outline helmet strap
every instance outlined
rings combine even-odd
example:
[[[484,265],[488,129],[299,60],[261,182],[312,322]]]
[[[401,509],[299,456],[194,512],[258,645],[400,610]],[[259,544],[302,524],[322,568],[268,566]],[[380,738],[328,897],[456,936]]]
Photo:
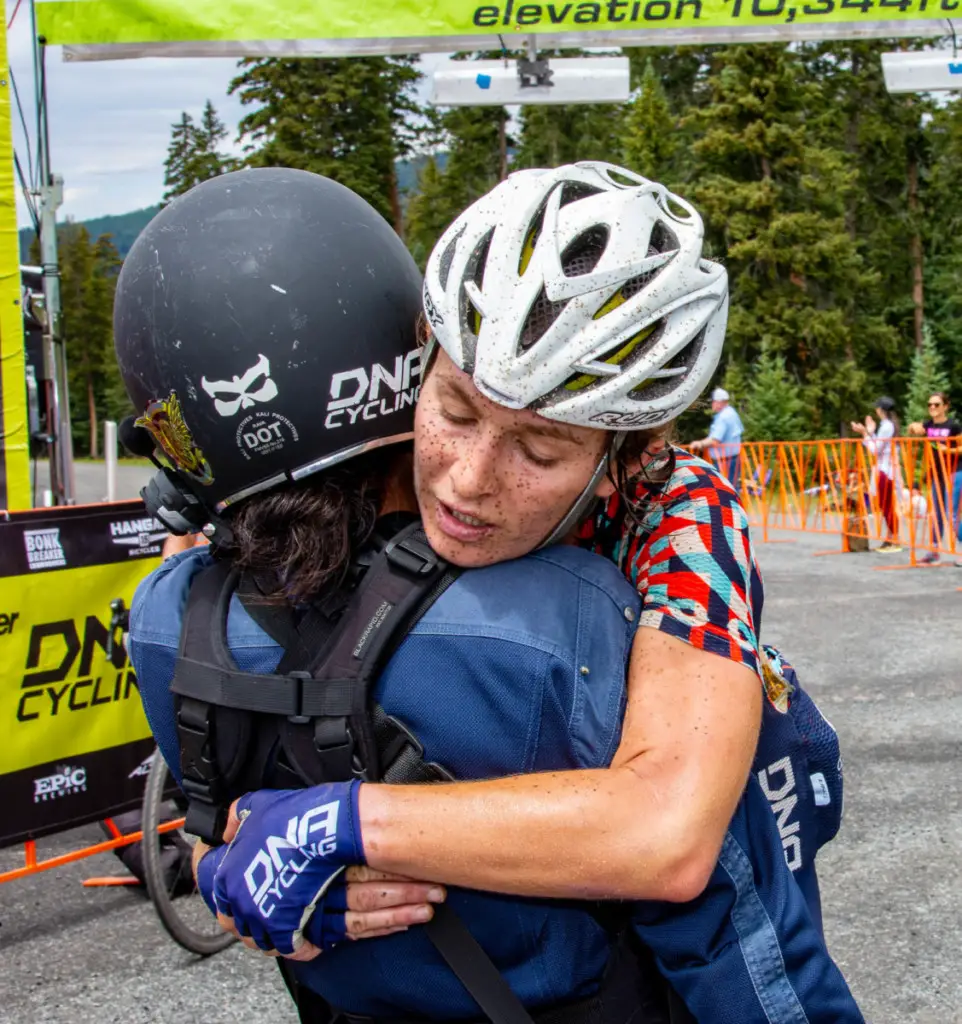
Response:
[[[607,474],[611,460],[615,457],[625,438],[625,432],[615,432],[610,443],[601,458],[586,486],[562,519],[538,546],[539,549],[561,542],[579,523],[587,510],[596,499],[596,490],[600,482]]]

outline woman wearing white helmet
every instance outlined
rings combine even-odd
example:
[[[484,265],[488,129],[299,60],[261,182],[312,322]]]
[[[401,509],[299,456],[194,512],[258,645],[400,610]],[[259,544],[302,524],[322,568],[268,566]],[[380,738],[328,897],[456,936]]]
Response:
[[[704,1021],[857,1021],[862,1019],[820,937],[812,856],[837,829],[841,782],[828,771],[822,800],[816,801],[793,758],[777,779],[767,774],[781,758],[756,758],[762,709],[758,629],[763,594],[744,513],[730,485],[704,462],[664,445],[666,426],[698,397],[718,363],[728,310],[725,269],[701,257],[703,226],[695,210],[663,187],[608,164],[582,164],[513,175],[460,216],[439,241],[429,261],[423,299],[431,337],[416,421],[416,489],[426,531],[436,552],[460,566],[487,566],[579,534],[583,543],[617,562],[644,598],[633,648],[622,737],[607,770],[556,772],[430,787],[361,785],[358,805],[367,863],[377,869],[471,888],[531,896],[661,901],[638,904],[632,922],[691,1006],[713,1008]],[[786,723],[787,687],[770,674],[766,721]],[[785,796],[782,840],[767,802]],[[805,907],[789,869],[808,881]],[[788,803],[804,820],[789,821]],[[573,706],[572,719],[591,711]]]

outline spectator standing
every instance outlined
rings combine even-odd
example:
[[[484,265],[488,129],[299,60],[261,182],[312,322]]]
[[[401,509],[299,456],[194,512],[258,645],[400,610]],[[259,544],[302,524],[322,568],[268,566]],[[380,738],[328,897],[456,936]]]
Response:
[[[878,422],[870,415],[866,415],[864,423],[851,422],[852,430],[861,435],[865,446],[874,455],[876,462],[875,482],[879,508],[885,520],[887,532],[886,538],[876,550],[881,553],[899,552],[902,548],[898,542],[898,522],[896,504],[898,467],[893,441],[900,431],[893,398],[882,396],[875,402],[875,410]]]
[[[934,392],[928,399],[929,418],[923,423],[911,423],[907,431],[910,435],[928,438],[934,442],[932,446],[931,501],[933,510],[932,531],[932,550],[921,557],[920,563],[931,564],[938,562],[940,557],[938,549],[941,545],[947,516],[958,541],[962,540],[959,514],[962,503],[962,471],[960,467],[960,442],[962,438],[962,423],[949,415],[950,403],[945,392]]]
[[[709,457],[718,470],[730,481],[737,494],[741,488],[740,456],[741,442],[744,429],[739,413],[730,405],[730,395],[724,388],[714,388],[711,396],[713,416],[709,434],[706,438],[693,442],[690,446],[693,452],[709,448]]]

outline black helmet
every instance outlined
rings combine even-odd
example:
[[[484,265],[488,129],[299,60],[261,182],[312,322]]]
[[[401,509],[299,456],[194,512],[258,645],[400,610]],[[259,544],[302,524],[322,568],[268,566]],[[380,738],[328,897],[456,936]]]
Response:
[[[298,170],[267,168],[234,172],[203,183],[170,204],[153,219],[131,248],[119,276],[114,311],[115,346],[124,383],[145,427],[206,509],[215,513],[246,496],[310,474],[375,447],[410,439],[421,372],[416,330],[421,291],[419,270],[398,236],[372,207],[350,190],[324,177]]]

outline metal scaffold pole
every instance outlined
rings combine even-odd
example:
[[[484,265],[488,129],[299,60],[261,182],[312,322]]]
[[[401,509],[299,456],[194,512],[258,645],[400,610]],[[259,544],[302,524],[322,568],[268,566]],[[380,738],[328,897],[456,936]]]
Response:
[[[47,389],[48,433],[52,439],[49,445],[51,488],[55,504],[73,504],[75,499],[75,480],[66,363],[61,326],[60,280],[56,215],[63,201],[63,178],[51,171],[44,45],[36,30],[35,4],[31,3],[39,176],[40,184],[36,194],[39,207],[40,235],[39,239],[43,277],[44,308],[43,345],[44,371]]]

